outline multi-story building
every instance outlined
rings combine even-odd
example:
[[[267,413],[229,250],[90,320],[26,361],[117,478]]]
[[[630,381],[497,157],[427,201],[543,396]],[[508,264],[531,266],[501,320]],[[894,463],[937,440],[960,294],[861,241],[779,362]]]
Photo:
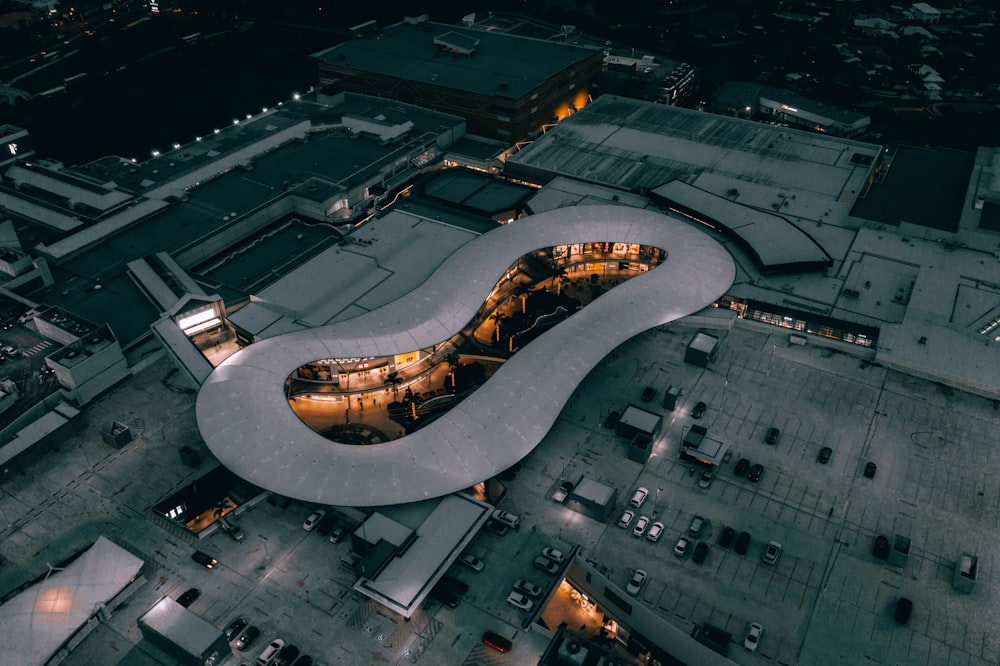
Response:
[[[470,133],[510,141],[520,141],[586,105],[590,88],[602,66],[603,52],[598,48],[492,32],[432,22],[422,15],[372,32],[317,53],[320,84],[331,88],[389,98],[464,117]]]

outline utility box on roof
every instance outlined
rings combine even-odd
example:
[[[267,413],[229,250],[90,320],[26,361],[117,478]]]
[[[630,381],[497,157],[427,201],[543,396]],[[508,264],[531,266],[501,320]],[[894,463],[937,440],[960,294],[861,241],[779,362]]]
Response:
[[[628,459],[645,464],[649,459],[651,455],[652,443],[652,437],[646,433],[637,433],[630,442],[628,446]]]
[[[168,597],[161,597],[137,622],[138,628],[144,637],[157,647],[184,664],[192,666],[201,666],[209,661],[216,664],[232,653],[223,631]]]
[[[719,338],[703,332],[698,331],[686,347],[684,362],[701,367],[706,367],[714,360],[719,344]]]
[[[676,385],[670,385],[664,395],[662,404],[663,408],[672,411],[676,408],[677,403],[682,393],[680,387]]]
[[[103,439],[105,443],[119,450],[135,439],[129,426],[117,421],[113,421],[109,427],[101,433]]]
[[[901,567],[907,563],[911,542],[909,538],[896,534],[894,538],[887,560],[889,564]]]
[[[661,431],[663,419],[661,415],[641,408],[634,405],[628,405],[622,414],[615,428],[615,435],[632,440],[638,435],[646,435],[652,441]]]
[[[978,557],[964,552],[957,561],[953,579],[953,586],[958,592],[968,593],[972,592],[976,582],[978,567]]]

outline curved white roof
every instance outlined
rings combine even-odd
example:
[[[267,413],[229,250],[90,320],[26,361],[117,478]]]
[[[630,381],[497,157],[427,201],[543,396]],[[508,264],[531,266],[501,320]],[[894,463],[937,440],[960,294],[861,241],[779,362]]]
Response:
[[[208,446],[224,465],[244,479],[285,496],[323,504],[355,506],[391,505],[441,496],[476,484],[524,458],[543,438],[580,381],[612,350],[638,333],[698,311],[725,293],[736,275],[731,256],[705,232],[660,214],[618,206],[586,206],[562,209],[532,216],[489,232],[458,249],[426,281],[404,297],[364,315],[335,324],[266,339],[236,353],[214,370],[199,392],[196,407],[198,426]],[[298,367],[322,358],[386,356],[428,347],[447,339],[469,323],[505,270],[521,256],[549,246],[598,241],[637,243],[666,249],[667,259],[657,267],[612,289],[514,354],[481,388],[429,425],[398,440],[370,446],[338,445],[310,429],[291,411],[284,394],[284,381]]]

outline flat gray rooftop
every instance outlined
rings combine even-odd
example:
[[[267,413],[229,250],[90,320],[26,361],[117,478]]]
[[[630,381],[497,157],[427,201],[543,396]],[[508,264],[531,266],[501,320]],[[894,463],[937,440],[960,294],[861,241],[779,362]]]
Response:
[[[880,151],[880,146],[649,102],[606,95],[600,97],[507,159],[505,173],[547,180],[559,175],[634,191],[654,188],[672,180],[679,180],[740,203],[765,209],[779,203],[784,214],[816,221],[824,220],[845,202],[850,206],[862,190],[870,168],[851,161],[855,153],[874,158]]]
[[[400,298],[424,281],[449,255],[479,234],[418,216],[397,208],[376,221],[355,230],[342,244],[330,247],[255,294],[252,301],[230,316],[230,320],[242,329],[260,337],[269,337],[292,330],[325,325],[357,316]]]
[[[427,22],[419,25],[400,23],[383,28],[379,33],[345,42],[315,55],[319,60],[336,66],[371,72],[397,79],[409,80],[472,93],[516,99],[531,91],[551,76],[592,55],[597,48],[558,43],[508,34],[463,28],[448,24]],[[447,34],[450,40],[473,49],[472,55],[447,52],[435,44],[435,39]]]
[[[893,226],[906,223],[952,232],[957,231],[976,154],[964,151],[910,146],[900,146],[893,155],[892,164],[880,185],[871,189],[866,197],[857,201],[852,211],[853,215]]]

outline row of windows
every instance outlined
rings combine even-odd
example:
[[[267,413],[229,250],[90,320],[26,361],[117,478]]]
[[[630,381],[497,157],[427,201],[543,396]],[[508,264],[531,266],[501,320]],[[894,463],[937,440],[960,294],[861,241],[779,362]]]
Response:
[[[850,329],[850,324],[845,321],[841,327],[830,323],[819,323],[785,313],[779,313],[747,306],[740,309],[741,317],[802,332],[808,333],[867,347],[875,347],[877,342],[877,336]]]

